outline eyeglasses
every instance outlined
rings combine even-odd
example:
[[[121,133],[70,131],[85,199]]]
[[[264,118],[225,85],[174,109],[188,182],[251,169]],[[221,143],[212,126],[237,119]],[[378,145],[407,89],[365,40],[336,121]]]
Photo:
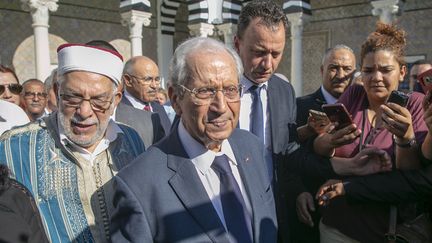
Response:
[[[186,87],[182,85],[179,85],[183,90],[188,91],[195,100],[194,103],[197,105],[207,105],[211,103],[216,95],[217,91],[221,91],[224,95],[226,102],[231,103],[240,101],[241,95],[243,88],[243,86],[239,84],[240,85],[232,85],[225,87],[221,89],[216,89],[212,87],[207,87],[195,88],[191,90]]]
[[[140,82],[146,85],[152,84],[150,83],[153,81],[157,84],[161,83],[159,82],[161,81],[159,76],[154,77],[150,76],[139,77],[132,75],[128,75],[134,78]]]
[[[103,100],[99,98],[94,98],[86,99],[82,97],[72,95],[64,94],[60,94],[61,100],[66,106],[76,108],[80,107],[83,101],[89,101],[89,102],[91,106],[94,111],[103,112],[109,109],[114,99],[113,97],[111,100]]]
[[[40,99],[46,99],[47,97],[47,93],[43,92],[42,93],[40,92],[24,92],[24,97],[27,99],[34,99],[36,97]]]
[[[10,83],[12,84],[0,85],[0,95],[2,95],[5,91],[7,87],[8,89],[11,93],[16,94],[16,95],[21,93],[22,89],[22,86],[20,84],[14,83]]]

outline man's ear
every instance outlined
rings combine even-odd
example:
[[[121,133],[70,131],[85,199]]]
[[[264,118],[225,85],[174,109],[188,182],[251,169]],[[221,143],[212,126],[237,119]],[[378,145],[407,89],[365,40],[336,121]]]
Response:
[[[176,112],[177,115],[180,116],[181,116],[182,113],[181,108],[178,102],[179,102],[180,98],[178,94],[175,89],[171,86],[168,89],[168,95],[170,99],[171,103],[171,105]]]
[[[240,44],[240,40],[238,36],[236,36],[238,35],[234,36],[234,47],[237,53],[240,53],[239,48]]]
[[[114,97],[114,101],[113,101],[115,106],[117,107],[117,106],[120,102],[122,97],[122,93],[119,89],[115,94]]]
[[[123,82],[124,86],[129,87],[133,86],[132,85],[132,80],[130,75],[128,74],[124,74],[122,78],[123,78]]]

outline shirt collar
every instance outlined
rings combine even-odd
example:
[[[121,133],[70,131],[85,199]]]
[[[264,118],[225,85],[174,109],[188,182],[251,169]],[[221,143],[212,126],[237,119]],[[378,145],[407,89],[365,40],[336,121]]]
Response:
[[[98,147],[102,142],[109,144],[117,139],[118,135],[118,134],[123,133],[123,132],[116,122],[115,123],[111,118],[106,129],[105,135],[102,140],[98,143]],[[58,125],[58,126],[60,141],[63,146],[70,145],[75,149],[79,151],[85,151],[89,153],[87,150],[76,144],[68,138],[65,134],[64,127],[62,126],[60,121],[59,120]],[[58,119],[60,119],[59,115],[58,114]]]
[[[242,93],[249,93],[250,91],[249,92],[250,87],[257,84],[254,83],[250,80],[243,74],[240,81],[241,83],[244,87],[244,92]],[[265,82],[257,85],[260,87],[263,87],[265,89],[267,88],[268,82],[268,81]]]
[[[124,96],[131,102],[132,106],[133,106],[138,109],[142,110],[147,105],[149,105],[149,103],[147,103],[143,102],[132,95],[126,90],[124,92]]]
[[[338,99],[334,97],[322,86],[321,87],[321,91],[323,95],[325,100],[326,100],[327,104],[332,104],[336,103]]]
[[[219,156],[225,154],[228,158],[231,164],[237,165],[234,154],[228,140],[226,138],[222,143],[220,152],[215,152],[208,149],[203,145],[194,139],[188,132],[180,120],[178,128],[179,138],[186,152],[194,165],[201,173],[206,174],[210,168],[216,156]]]

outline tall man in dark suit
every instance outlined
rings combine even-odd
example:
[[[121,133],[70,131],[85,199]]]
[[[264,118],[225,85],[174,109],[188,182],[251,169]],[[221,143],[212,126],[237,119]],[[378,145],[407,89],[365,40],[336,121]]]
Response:
[[[147,57],[143,56],[136,56],[127,61],[125,64],[123,75],[123,80],[125,89],[124,96],[121,102],[126,105],[132,106],[138,109],[143,110],[150,111],[159,115],[161,123],[166,135],[170,132],[171,123],[162,105],[155,101],[157,90],[160,86],[160,79],[158,67],[154,61]]]
[[[272,190],[265,163],[263,147],[256,137],[249,133],[236,128],[239,116],[241,88],[239,80],[243,71],[240,59],[237,54],[222,43],[210,38],[194,38],[183,43],[176,49],[171,65],[172,74],[169,94],[173,107],[181,118],[170,134],[143,154],[117,175],[114,202],[116,209],[111,221],[112,242],[236,242],[241,243],[258,242],[269,243],[276,242],[277,235],[276,216]]]
[[[322,59],[322,64],[320,68],[322,79],[322,84],[320,88],[311,94],[297,98],[297,132],[304,140],[308,137],[316,136],[317,131],[308,124],[308,115],[310,109],[320,111],[323,104],[334,104],[352,82],[353,76],[356,66],[355,56],[353,50],[349,47],[343,44],[339,44],[326,50]],[[319,213],[314,210],[317,206],[313,199],[315,193],[314,189],[308,188],[308,190],[300,194],[296,200],[297,215],[306,215],[307,220],[299,218],[304,224],[292,220],[293,236],[295,242],[319,242],[319,233],[318,224],[320,217]],[[305,182],[307,188],[307,185],[310,180]]]
[[[372,163],[365,163],[357,158],[351,158],[347,160],[322,158],[314,154],[308,149],[299,145],[297,134],[296,115],[297,111],[294,90],[291,84],[283,80],[274,74],[282,58],[285,45],[286,28],[288,24],[282,8],[273,1],[254,0],[243,7],[239,17],[237,33],[234,39],[235,47],[241,58],[244,68],[244,72],[241,82],[245,87],[241,102],[239,126],[243,129],[250,131],[257,135],[265,146],[266,162],[269,174],[272,178],[275,194],[280,241],[290,242],[288,223],[288,217],[295,217],[295,197],[286,199],[287,191],[287,185],[297,185],[292,195],[297,195],[305,191],[299,178],[313,178],[317,188],[328,178],[337,177],[338,175],[359,173],[361,171],[371,169]],[[292,209],[292,214],[288,215],[288,208]]]

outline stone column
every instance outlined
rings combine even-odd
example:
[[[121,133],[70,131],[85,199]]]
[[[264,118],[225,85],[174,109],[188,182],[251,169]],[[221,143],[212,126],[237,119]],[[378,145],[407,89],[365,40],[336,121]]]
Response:
[[[302,41],[303,23],[307,20],[309,16],[302,13],[301,11],[297,13],[292,13],[286,14],[287,18],[290,23],[291,39],[291,78],[290,80],[295,90],[297,96],[302,96],[303,92],[302,67]]]
[[[192,24],[188,25],[189,31],[191,36],[207,37],[214,34],[214,28],[213,24],[205,23],[199,23],[195,24]]]
[[[372,1],[371,3],[373,7],[372,12],[373,16],[379,16],[381,22],[388,24],[392,23],[395,19],[395,15],[398,11],[399,9],[398,3],[402,2],[398,0],[378,0],[376,1]]]
[[[234,41],[233,39],[235,34],[237,30],[237,25],[230,23],[226,23],[218,25],[217,24],[218,33],[219,35],[223,35],[224,37],[224,41],[226,45],[232,48],[234,48]]]
[[[34,34],[35,59],[36,78],[43,81],[50,75],[51,69],[50,59],[48,30],[49,26],[48,24],[49,20],[49,11],[55,12],[58,8],[57,1],[59,0],[21,0],[23,10],[30,11],[32,18]]]
[[[122,24],[129,27],[130,35],[129,37],[131,42],[131,57],[138,56],[142,56],[142,26],[149,26],[151,21],[150,18],[152,14],[147,12],[134,10],[132,10],[127,12],[121,13],[122,20]]]

